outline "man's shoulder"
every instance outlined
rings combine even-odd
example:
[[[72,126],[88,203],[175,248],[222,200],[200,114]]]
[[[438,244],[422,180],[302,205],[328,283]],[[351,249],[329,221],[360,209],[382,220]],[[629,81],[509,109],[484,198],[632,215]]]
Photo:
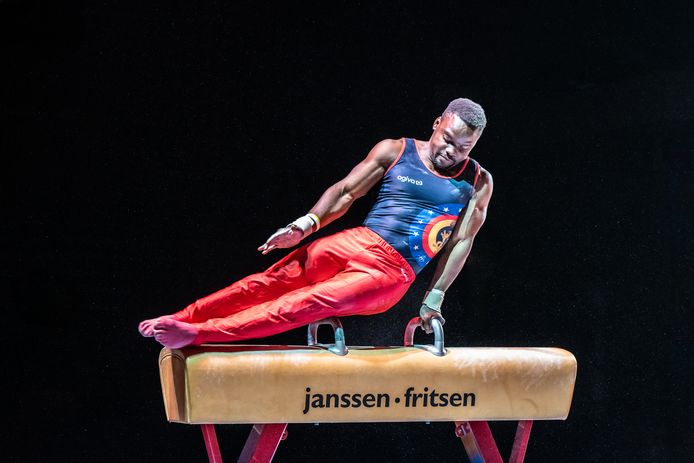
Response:
[[[475,185],[475,189],[478,193],[484,191],[483,195],[487,197],[491,196],[493,188],[493,178],[491,173],[480,165],[479,166],[480,170],[477,181]]]
[[[481,186],[491,180],[491,174],[485,169],[481,165],[477,160],[471,157],[469,157],[458,165],[459,172],[455,180],[461,180],[466,182],[472,186],[474,190],[479,190]]]
[[[486,169],[478,162],[479,170],[479,181],[483,182],[488,183],[492,182],[492,175],[490,171]]]
[[[403,152],[405,145],[405,141],[402,137],[398,139],[383,139],[374,145],[369,155],[373,160],[386,167],[391,165],[394,160]]]
[[[399,138],[395,139],[387,138],[383,139],[376,144],[374,148],[378,148],[380,152],[398,155],[401,152],[405,145],[405,138]]]

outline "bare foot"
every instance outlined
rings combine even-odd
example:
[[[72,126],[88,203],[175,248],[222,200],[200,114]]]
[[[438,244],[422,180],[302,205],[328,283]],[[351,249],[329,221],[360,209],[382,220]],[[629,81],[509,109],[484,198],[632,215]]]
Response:
[[[167,317],[162,317],[155,321],[153,328],[154,338],[160,343],[166,347],[173,348],[179,348],[190,344],[194,341],[198,334],[198,328],[189,323],[174,320]]]
[[[153,326],[158,320],[171,317],[170,315],[155,318],[142,321],[138,326],[138,330],[143,337],[154,337],[154,330]]]

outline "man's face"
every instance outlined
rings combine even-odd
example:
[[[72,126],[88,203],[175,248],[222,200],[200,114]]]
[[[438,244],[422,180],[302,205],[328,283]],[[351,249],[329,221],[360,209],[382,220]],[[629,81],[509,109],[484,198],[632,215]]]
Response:
[[[454,114],[447,114],[436,119],[433,126],[434,130],[429,142],[430,146],[430,157],[432,162],[437,169],[445,171],[456,166],[468,158],[470,152],[482,134],[482,130],[478,129],[473,131],[460,117]]]

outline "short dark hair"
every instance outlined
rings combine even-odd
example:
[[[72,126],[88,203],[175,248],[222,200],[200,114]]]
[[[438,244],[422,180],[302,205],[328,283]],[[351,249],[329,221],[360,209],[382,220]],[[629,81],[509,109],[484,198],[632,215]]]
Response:
[[[449,103],[449,104],[442,114],[442,116],[449,114],[455,114],[461,118],[471,129],[484,129],[487,122],[484,110],[479,104],[465,98],[457,98]]]

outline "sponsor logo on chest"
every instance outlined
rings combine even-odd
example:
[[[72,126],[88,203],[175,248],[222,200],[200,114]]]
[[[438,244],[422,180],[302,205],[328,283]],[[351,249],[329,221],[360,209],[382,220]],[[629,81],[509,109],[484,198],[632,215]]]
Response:
[[[398,175],[397,178],[400,181],[404,183],[408,183],[413,184],[417,186],[422,186],[424,181],[412,178],[408,176]]]

